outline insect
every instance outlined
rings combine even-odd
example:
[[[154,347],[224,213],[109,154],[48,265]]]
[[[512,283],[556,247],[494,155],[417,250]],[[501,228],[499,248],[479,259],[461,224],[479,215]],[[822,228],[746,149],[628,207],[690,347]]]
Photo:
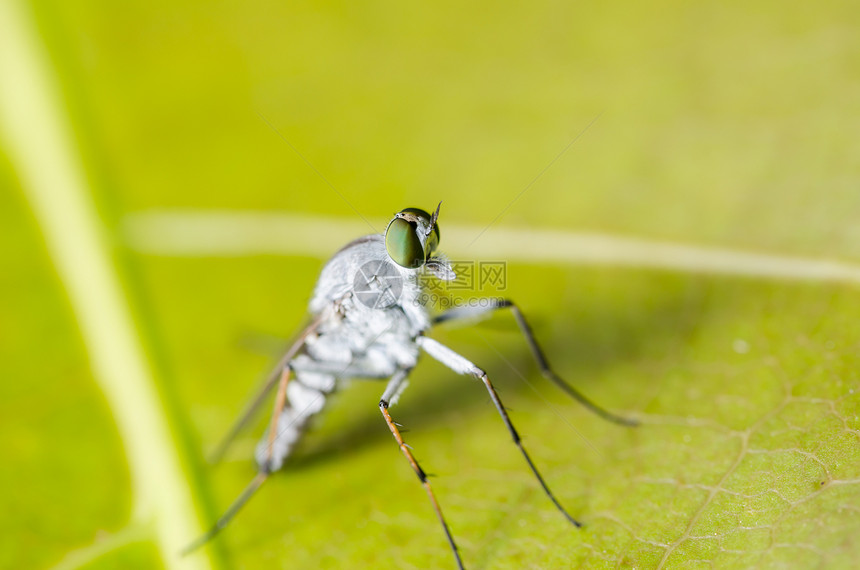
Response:
[[[552,371],[521,310],[510,300],[497,300],[478,306],[455,307],[432,317],[422,300],[424,276],[449,282],[457,277],[449,263],[437,251],[440,239],[438,220],[441,202],[432,215],[418,208],[406,208],[395,215],[383,234],[364,235],[343,247],[324,265],[308,308],[313,319],[281,359],[264,386],[233,427],[219,450],[220,454],[277,384],[272,421],[255,450],[258,474],[210,530],[185,549],[188,553],[217,535],[274,471],[281,469],[312,417],[322,411],[327,398],[337,389],[339,381],[355,377],[389,379],[378,404],[381,415],[426,492],[459,568],[464,568],[460,553],[424,470],[413,456],[389,410],[406,386],[407,380],[422,351],[457,373],[481,380],[518,449],[548,498],[575,528],[582,525],[562,507],[528,454],[495,389],[485,371],[457,352],[426,335],[433,325],[507,308],[513,315],[543,375],[596,414],[615,423],[631,426],[637,421],[609,413],[586,398]]]

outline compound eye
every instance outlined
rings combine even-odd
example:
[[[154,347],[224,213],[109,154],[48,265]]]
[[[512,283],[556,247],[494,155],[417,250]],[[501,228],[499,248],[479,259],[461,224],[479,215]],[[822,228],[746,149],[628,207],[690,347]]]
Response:
[[[413,222],[409,222],[399,217],[393,219],[386,230],[385,238],[386,250],[393,261],[403,267],[414,269],[423,265],[425,261],[425,253],[416,231],[417,225]]]

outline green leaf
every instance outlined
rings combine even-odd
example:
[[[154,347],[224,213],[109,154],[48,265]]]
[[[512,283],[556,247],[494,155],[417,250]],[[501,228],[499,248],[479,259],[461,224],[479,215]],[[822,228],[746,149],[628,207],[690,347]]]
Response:
[[[356,382],[336,398],[283,472],[275,475],[209,548],[184,560],[164,545],[168,521],[146,515],[156,500],[141,496],[130,419],[94,370],[99,357],[50,235],[58,230],[35,202],[30,172],[83,171],[83,197],[98,213],[81,231],[95,230],[146,368],[164,438],[141,423],[142,439],[154,444],[149,474],[168,456],[180,465],[170,482],[187,504],[176,512],[201,527],[219,515],[253,477],[252,448],[267,418],[242,435],[220,467],[202,463],[305,315],[305,307],[326,254],[408,205],[430,209],[441,199],[441,248],[453,258],[507,261],[504,292],[524,309],[555,370],[600,405],[641,420],[633,430],[603,422],[542,379],[508,314],[468,327],[441,327],[430,334],[486,368],[536,464],[563,505],[586,526],[574,530],[542,493],[480,385],[424,358],[392,413],[425,468],[468,568],[575,567],[850,567],[859,554],[860,401],[857,281],[860,162],[857,9],[849,3],[587,4],[514,6],[443,4],[128,3],[35,1],[34,51],[44,50],[55,116],[36,112],[39,96],[0,119],[0,221],[5,239],[0,250],[0,407],[5,470],[0,470],[0,567],[145,567],[211,563],[228,567],[454,567],[430,504],[379,415],[380,382]],[[66,124],[71,132],[65,157],[46,144],[21,154],[24,136],[10,135],[11,116],[38,129]],[[1,34],[0,82],[9,101],[23,89],[9,34]],[[188,243],[208,245],[207,254],[189,254]]]

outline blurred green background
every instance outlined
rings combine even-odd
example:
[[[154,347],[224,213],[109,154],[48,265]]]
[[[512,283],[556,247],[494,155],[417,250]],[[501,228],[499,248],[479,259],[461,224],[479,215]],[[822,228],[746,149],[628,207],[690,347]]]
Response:
[[[89,194],[109,235],[113,264],[150,363],[183,470],[182,486],[195,501],[201,526],[219,514],[253,476],[252,447],[259,430],[248,430],[218,468],[203,462],[277,352],[303,322],[305,306],[322,263],[313,245],[332,236],[293,236],[304,255],[173,255],[141,252],[129,246],[123,227],[132,214],[165,209],[284,212],[344,219],[384,219],[405,206],[431,208],[442,199],[442,248],[456,258],[468,255],[467,244],[446,242],[445,223],[482,228],[505,212],[479,240],[510,227],[590,232],[808,258],[860,262],[860,10],[854,2],[537,2],[527,6],[458,3],[108,2],[21,2],[59,89],[62,117],[75,133],[74,159],[86,170]],[[488,369],[549,485],[587,528],[574,532],[539,491],[480,386],[425,358],[393,416],[410,430],[405,436],[429,473],[468,568],[653,567],[849,567],[860,554],[860,395],[860,303],[856,285],[592,265],[517,262],[508,265],[508,295],[524,308],[556,369],[600,404],[641,417],[643,426],[631,431],[598,420],[541,380],[508,317],[432,334]],[[186,563],[154,542],[160,522],[132,513],[131,474],[111,405],[96,385],[68,295],[43,240],[8,135],[0,141],[0,293],[0,407],[4,469],[0,469],[0,567],[179,567]],[[375,407],[383,384],[360,381],[339,397],[285,472],[272,479],[198,563],[230,568],[451,567],[451,556],[425,497]],[[6,72],[0,90],[15,90],[18,78]]]

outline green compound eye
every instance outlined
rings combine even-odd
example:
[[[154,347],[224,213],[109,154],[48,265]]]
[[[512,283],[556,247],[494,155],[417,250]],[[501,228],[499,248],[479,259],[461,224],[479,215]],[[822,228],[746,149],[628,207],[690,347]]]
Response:
[[[385,241],[387,252],[394,262],[403,267],[414,269],[424,264],[425,260],[425,253],[416,231],[416,223],[398,217],[393,219],[386,230]]]
[[[440,236],[438,222],[434,223],[435,219],[435,215],[431,216],[431,214],[419,208],[407,208],[401,211],[399,215],[404,217],[408,221],[412,221],[419,220],[428,225],[433,224],[433,230],[427,237],[425,241],[425,251],[428,258],[437,248],[440,241]],[[438,215],[438,207],[437,212]]]

